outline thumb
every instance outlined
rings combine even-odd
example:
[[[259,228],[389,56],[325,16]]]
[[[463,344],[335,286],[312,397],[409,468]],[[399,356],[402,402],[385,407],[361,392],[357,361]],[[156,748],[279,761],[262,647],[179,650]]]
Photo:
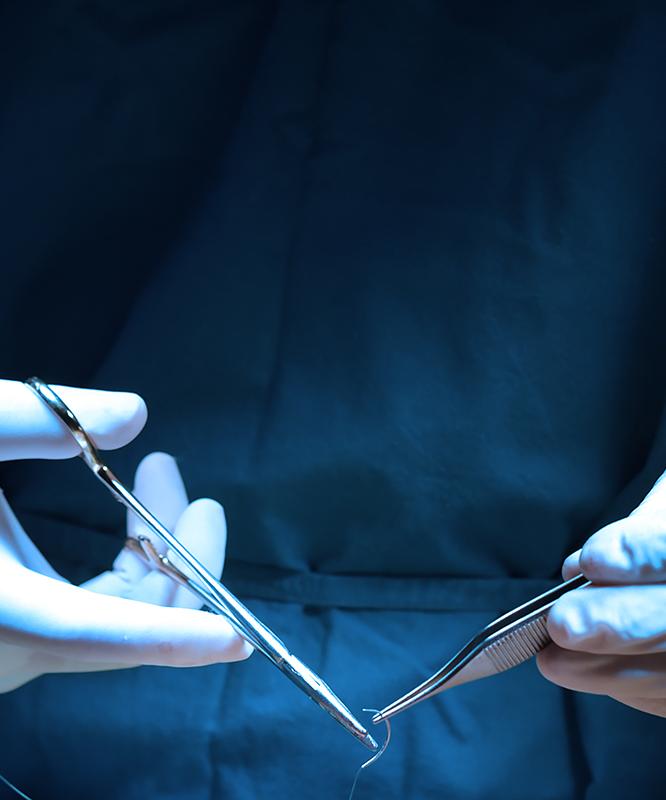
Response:
[[[0,380],[0,461],[34,458],[54,459],[71,457],[78,454],[80,448],[66,427],[27,385],[18,381]],[[59,386],[53,386],[55,390],[72,410],[95,443],[101,449],[115,449],[123,446],[136,437],[145,424],[147,413],[144,401],[134,393],[93,390]]]
[[[642,502],[629,516],[613,522],[594,533],[586,542],[580,551],[567,559],[563,571],[568,578],[567,567],[572,568],[575,560],[580,571],[596,583],[641,583],[660,582],[666,579],[666,481],[662,475]]]
[[[71,660],[105,663],[105,668],[145,664],[167,666],[196,666],[247,658],[253,649],[239,637],[224,618],[214,614],[182,608],[166,608],[138,601],[94,593],[33,572],[20,567],[6,570],[0,583],[0,639],[9,644],[27,647]]]
[[[562,578],[566,581],[580,574],[581,570],[580,559],[581,551],[580,549],[567,557],[563,563],[562,572]]]

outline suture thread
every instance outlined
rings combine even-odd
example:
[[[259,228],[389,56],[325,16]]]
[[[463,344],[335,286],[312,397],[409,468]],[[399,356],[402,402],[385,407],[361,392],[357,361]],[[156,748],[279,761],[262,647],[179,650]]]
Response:
[[[348,800],[352,800],[358,781],[362,771],[374,763],[383,755],[387,748],[391,738],[391,726],[389,718],[384,720],[386,727],[386,738],[381,748],[368,760],[359,767],[356,773],[348,798]],[[379,713],[378,709],[363,708],[363,712]]]

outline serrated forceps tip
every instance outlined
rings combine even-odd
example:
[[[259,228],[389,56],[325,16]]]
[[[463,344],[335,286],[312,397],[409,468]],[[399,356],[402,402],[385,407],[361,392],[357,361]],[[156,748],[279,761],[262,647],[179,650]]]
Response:
[[[484,628],[465,644],[440,670],[373,716],[372,723],[379,723],[446,689],[506,671],[528,660],[547,646],[551,641],[547,628],[547,612],[555,601],[568,592],[585,586],[590,583],[584,575],[578,575],[499,617]]]

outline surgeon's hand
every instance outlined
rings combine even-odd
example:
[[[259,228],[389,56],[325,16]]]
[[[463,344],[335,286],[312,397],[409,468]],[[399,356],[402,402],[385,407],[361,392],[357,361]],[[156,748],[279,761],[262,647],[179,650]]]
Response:
[[[548,628],[553,641],[538,657],[538,667],[546,678],[566,688],[609,696],[625,704],[649,713],[666,717],[666,472],[637,509],[628,517],[607,526],[593,535],[580,550],[565,561],[563,571],[565,580],[583,572],[595,585],[571,592],[556,602],[549,613]]]
[[[89,671],[142,665],[193,666],[246,658],[252,651],[222,617],[198,611],[200,600],[161,573],[152,570],[129,549],[121,550],[111,569],[77,588],[57,574],[25,533],[0,490],[0,691],[11,690],[44,673]],[[135,479],[135,491],[141,500],[212,573],[221,576],[226,544],[226,524],[222,506],[208,498],[189,503],[175,460],[163,453],[152,453],[140,463]],[[0,381],[0,460],[34,458],[59,459],[76,455],[79,449],[72,436],[31,390],[20,382]],[[56,387],[101,450],[123,447],[141,431],[147,417],[144,402],[134,394]],[[127,519],[128,534],[149,536],[159,552],[165,553],[164,545],[131,515]],[[110,502],[102,490],[99,502]]]

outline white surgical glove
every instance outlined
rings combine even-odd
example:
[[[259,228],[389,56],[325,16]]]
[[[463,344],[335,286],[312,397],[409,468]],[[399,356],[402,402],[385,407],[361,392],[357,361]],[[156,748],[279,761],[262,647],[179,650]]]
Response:
[[[581,572],[595,585],[569,593],[556,602],[549,613],[548,629],[553,641],[538,657],[538,667],[546,678],[566,688],[608,696],[637,709],[666,718],[666,472],[637,509],[628,517],[603,528],[590,537],[581,550],[570,556],[564,563],[563,574],[567,579]]]
[[[0,490],[0,691],[9,691],[46,672],[74,672],[121,668],[140,665],[193,666],[244,659],[253,651],[222,617],[199,611],[201,601],[163,574],[151,569],[132,551],[122,548],[111,569],[77,588],[57,574],[25,533]],[[213,574],[222,574],[226,541],[226,524],[222,506],[208,498],[189,503],[175,460],[163,453],[152,453],[142,461],[135,475],[135,492],[142,501]],[[29,458],[61,459],[79,454],[77,443],[63,425],[29,388],[20,382],[0,380],[0,461]],[[123,447],[139,433],[146,420],[145,403],[135,394],[56,387],[101,450]],[[166,552],[163,543],[128,512],[127,534],[149,536],[159,553]],[[110,501],[101,491],[100,502]]]

